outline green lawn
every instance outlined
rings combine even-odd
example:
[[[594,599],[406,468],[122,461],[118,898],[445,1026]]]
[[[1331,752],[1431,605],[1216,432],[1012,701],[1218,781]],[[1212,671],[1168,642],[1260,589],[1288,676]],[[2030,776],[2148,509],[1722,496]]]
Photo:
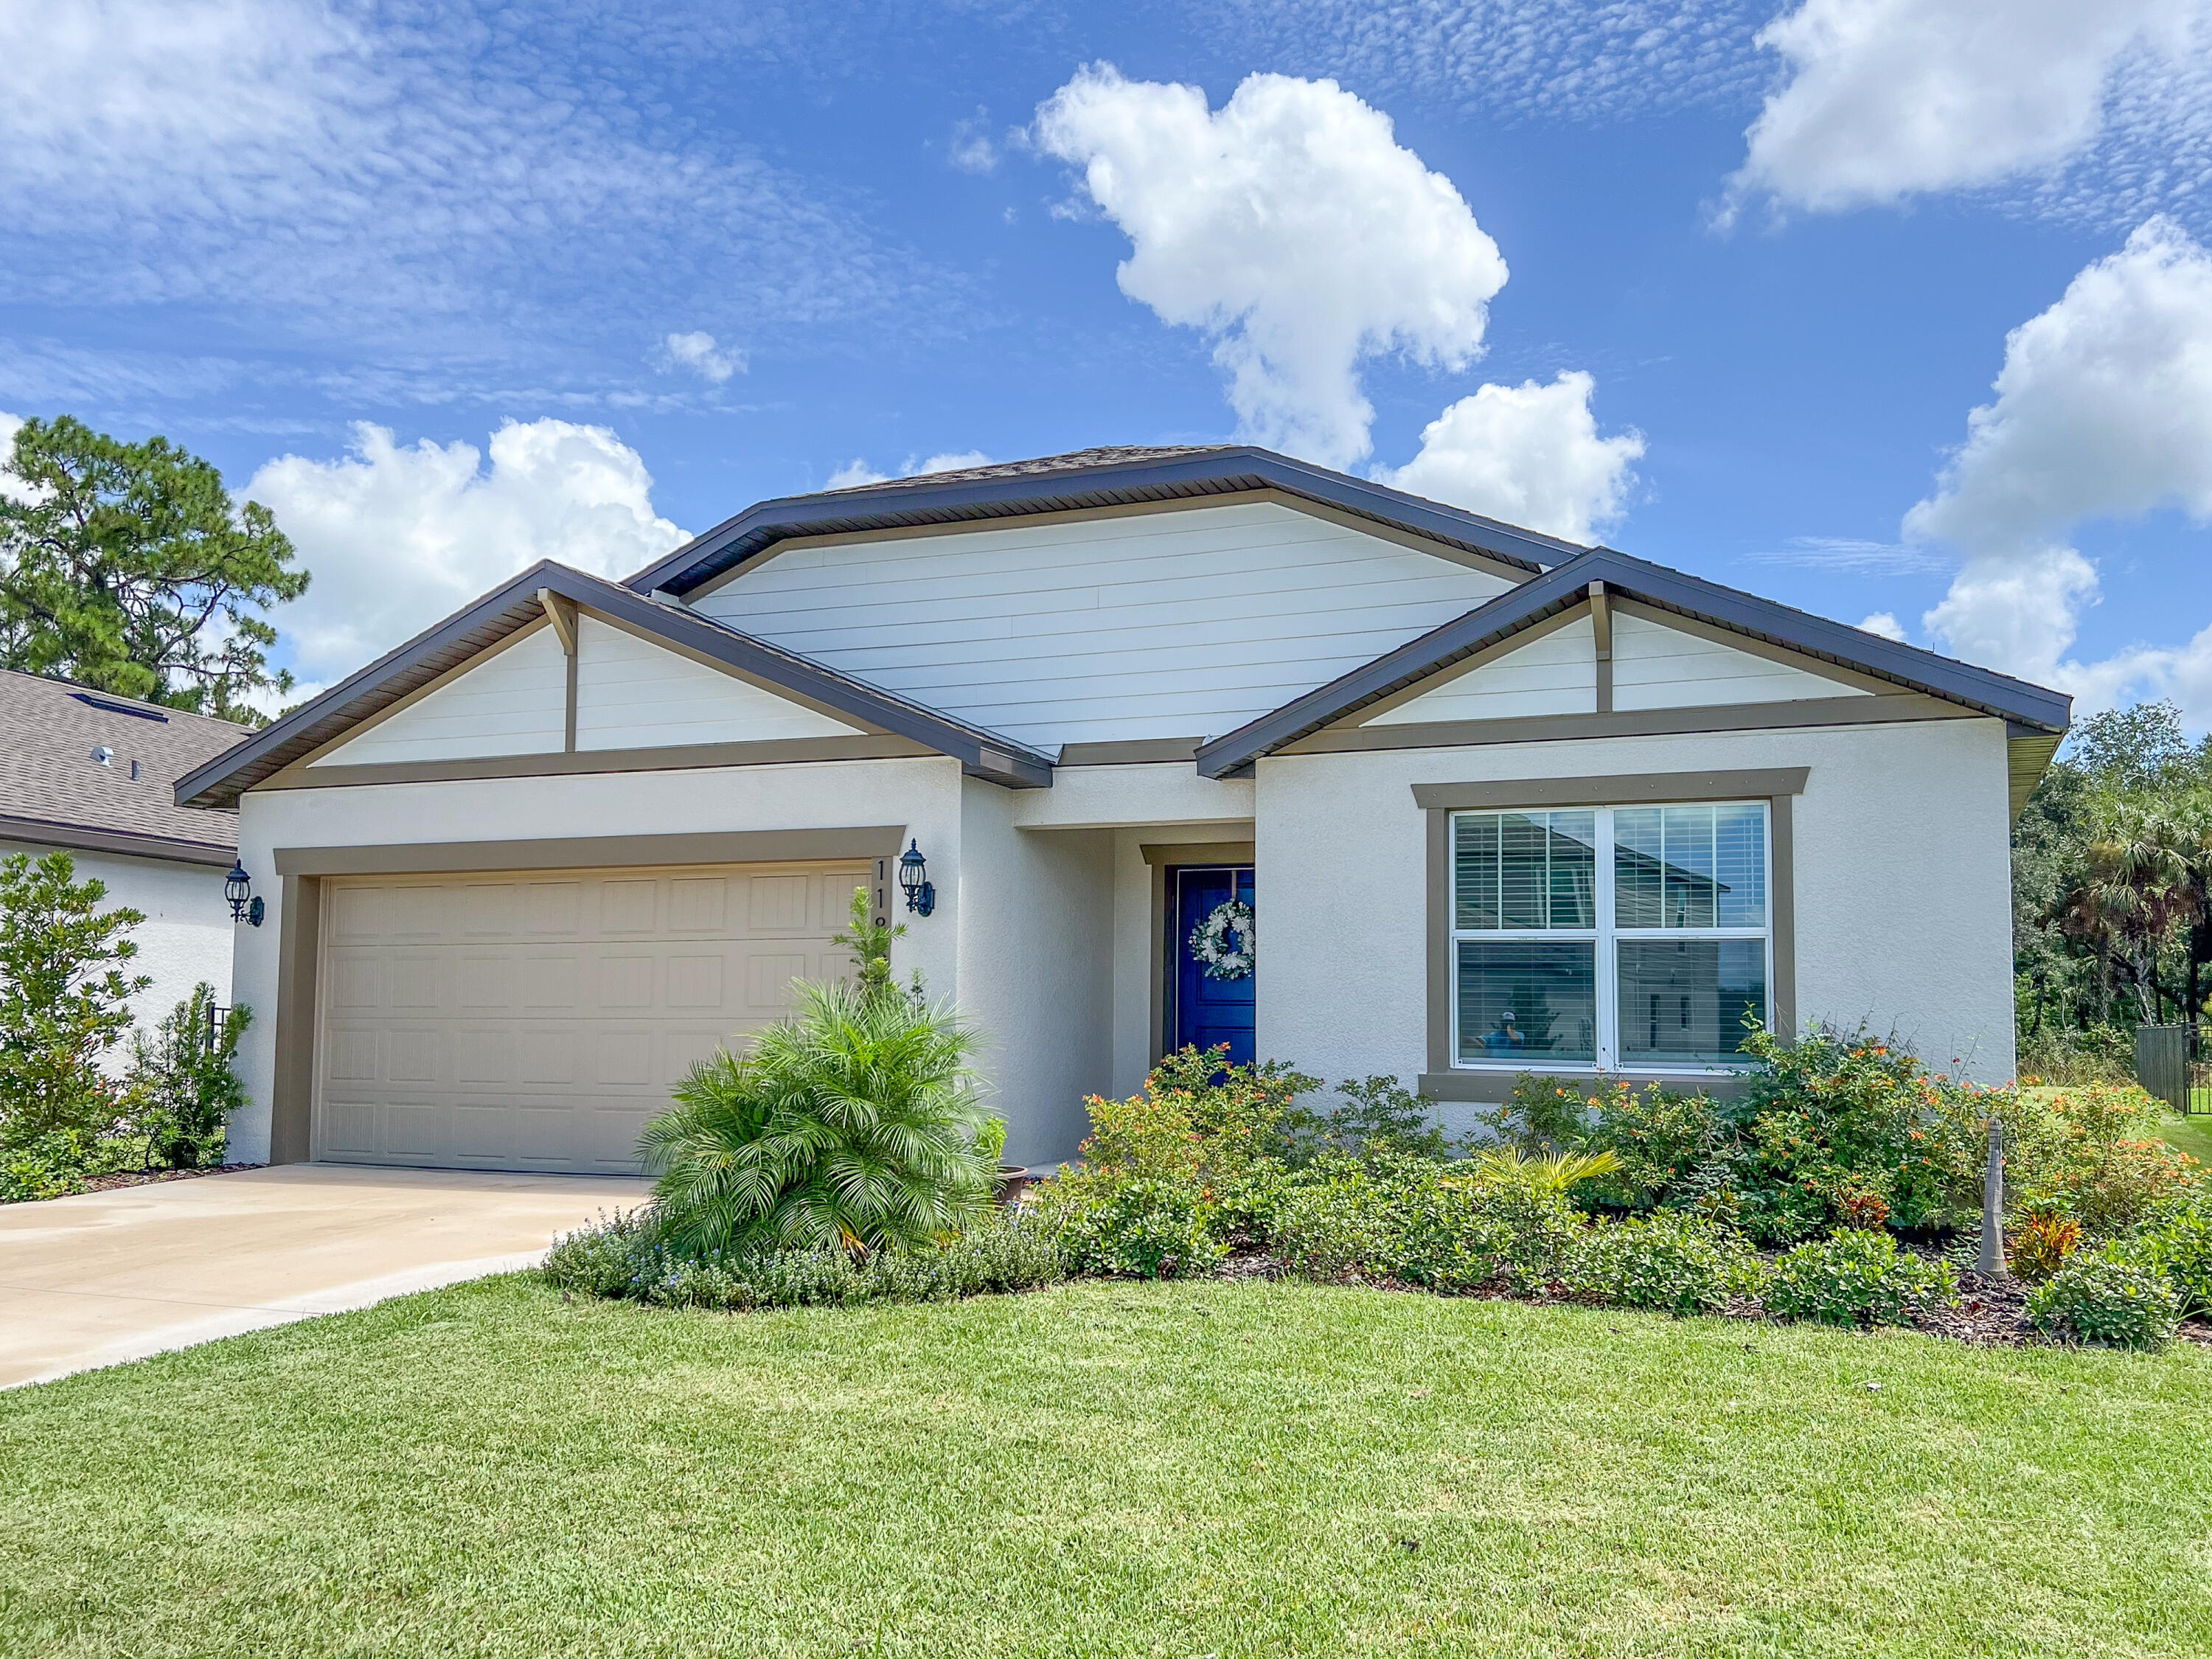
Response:
[[[1903,1334],[1876,1337],[1297,1286],[1092,1285],[960,1304],[719,1316],[582,1303],[508,1277],[0,1396],[0,1655],[618,1655],[2185,1654],[2212,1652],[2212,1481],[2200,1435],[2212,1403],[2212,1353],[2185,1345],[2163,1355],[1972,1350]]]
[[[2162,1120],[2158,1135],[2170,1145],[2209,1165],[2212,1165],[2212,1115],[2185,1117],[2172,1116]]]

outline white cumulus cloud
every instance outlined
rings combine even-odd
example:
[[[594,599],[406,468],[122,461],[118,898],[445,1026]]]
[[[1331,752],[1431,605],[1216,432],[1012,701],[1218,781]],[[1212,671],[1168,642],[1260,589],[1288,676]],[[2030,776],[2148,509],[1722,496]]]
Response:
[[[688,534],[652,508],[652,480],[640,456],[607,428],[550,419],[503,425],[489,439],[489,459],[470,442],[398,444],[388,428],[358,423],[349,454],[331,461],[288,455],[263,465],[244,493],[270,507],[314,578],[307,594],[276,617],[293,648],[295,671],[304,681],[328,683],[360,666],[541,557],[604,575],[622,576],[683,543]]]
[[[1042,150],[1079,168],[1086,195],[1134,244],[1117,273],[1121,289],[1171,324],[1194,327],[1211,336],[1244,434],[1261,443],[1341,468],[1368,454],[1373,410],[1360,386],[1358,363],[1395,351],[1423,364],[1458,371],[1480,355],[1490,301],[1507,281],[1506,264],[1453,184],[1396,142],[1390,118],[1333,82],[1255,73],[1216,112],[1198,87],[1128,81],[1109,64],[1085,67],[1039,107],[1033,134]]]
[[[919,459],[910,454],[896,473],[875,471],[863,458],[854,458],[835,471],[823,487],[831,490],[859,487],[890,481],[895,478],[921,476],[989,465],[992,458],[980,451],[939,453]]]
[[[1376,468],[1377,480],[1431,499],[1462,506],[1516,525],[1580,543],[1591,542],[1595,527],[1619,520],[1635,478],[1629,467],[1645,450],[1644,437],[1635,431],[1601,438],[1589,404],[1595,383],[1586,371],[1563,372],[1548,386],[1531,380],[1516,387],[1490,384],[1449,406],[1424,430],[1420,453],[1404,468]]]
[[[2057,302],[2009,334],[1993,401],[1969,413],[1966,439],[1942,474],[1935,494],[1912,508],[1904,521],[1907,539],[1947,544],[1965,557],[1947,595],[1923,620],[1960,655],[2072,690],[2093,707],[2141,694],[2175,696],[2199,724],[2212,717],[2212,627],[2180,646],[2140,645],[2089,665],[2069,659],[2081,611],[2099,597],[2098,570],[2067,538],[2081,523],[2177,507],[2200,523],[2212,520],[2212,255],[2169,221],[2155,220],[2137,229],[2121,251],[2080,271]],[[2203,586],[2176,591],[2203,603]]]
[[[712,385],[720,386],[747,368],[746,354],[740,349],[720,347],[714,335],[704,331],[666,334],[662,343],[662,366],[665,368],[683,368],[690,370]]]
[[[1731,206],[1762,192],[1786,204],[1824,211],[1893,202],[1915,193],[1990,185],[2063,161],[2093,143],[2106,124],[2108,88],[2130,53],[2170,59],[2186,52],[2207,0],[1809,0],[1765,26],[1756,40],[1786,60],[1790,77],[1748,131],[1748,156],[1729,185]]]

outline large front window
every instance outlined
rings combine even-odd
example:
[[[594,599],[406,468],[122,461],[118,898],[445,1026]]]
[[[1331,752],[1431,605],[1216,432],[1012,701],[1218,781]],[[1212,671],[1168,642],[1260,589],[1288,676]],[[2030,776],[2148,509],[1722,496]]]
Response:
[[[1746,1016],[1768,1018],[1770,911],[1768,806],[1761,803],[1457,812],[1451,821],[1454,1058],[1462,1066],[1705,1069],[1739,1060]]]

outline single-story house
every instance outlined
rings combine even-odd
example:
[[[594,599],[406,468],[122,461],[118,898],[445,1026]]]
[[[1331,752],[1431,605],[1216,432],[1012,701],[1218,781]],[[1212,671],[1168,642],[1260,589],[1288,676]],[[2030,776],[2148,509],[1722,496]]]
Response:
[[[148,1032],[201,981],[213,986],[219,1004],[229,1001],[234,930],[223,889],[236,854],[238,819],[235,811],[179,805],[173,794],[178,780],[234,746],[245,733],[234,724],[38,676],[0,670],[0,857],[66,851],[80,878],[98,878],[108,890],[106,908],[135,908],[147,919],[131,932],[139,953],[125,971],[149,975],[154,983],[131,1003],[138,1026]],[[126,1045],[111,1053],[112,1066],[128,1061]]]
[[[1012,1158],[1038,1164],[1074,1152],[1086,1093],[1132,1091],[1164,1048],[1216,1041],[1334,1079],[1394,1073],[1449,1107],[1503,1097],[1520,1072],[1729,1084],[1747,1012],[1779,1028],[1867,1021],[1983,1079],[2014,1065],[2008,827],[2068,728],[2068,697],[1613,551],[1575,545],[1253,447],[1103,449],[757,504],[620,584],[542,562],[180,781],[181,805],[240,811],[241,853],[269,923],[239,933],[236,994],[262,1011],[244,1058],[252,1104],[232,1131],[246,1156],[625,1172],[639,1126],[693,1060],[785,1010],[793,978],[844,971],[837,933],[855,887],[908,928],[894,959],[981,1025]]]

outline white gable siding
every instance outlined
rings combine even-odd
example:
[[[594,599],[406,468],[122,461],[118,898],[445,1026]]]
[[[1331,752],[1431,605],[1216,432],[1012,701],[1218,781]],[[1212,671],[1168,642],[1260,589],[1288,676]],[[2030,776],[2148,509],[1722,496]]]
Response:
[[[1069,743],[1220,735],[1506,591],[1504,579],[1279,506],[1262,502],[793,549],[697,600],[698,611],[924,704],[1048,750]]]
[[[1437,721],[1456,721],[1596,712],[1595,638],[1591,620],[1586,615],[1514,651],[1448,681],[1362,724],[1383,726]]]
[[[581,751],[690,744],[857,735],[856,728],[586,616],[579,619],[577,745]]]
[[[559,751],[565,736],[566,659],[557,637],[550,627],[540,627],[393,715],[310,763],[316,766],[386,763]]]
[[[1872,695],[1839,680],[1801,670],[1616,610],[1613,618],[1613,705],[1617,711],[1743,704]]]

